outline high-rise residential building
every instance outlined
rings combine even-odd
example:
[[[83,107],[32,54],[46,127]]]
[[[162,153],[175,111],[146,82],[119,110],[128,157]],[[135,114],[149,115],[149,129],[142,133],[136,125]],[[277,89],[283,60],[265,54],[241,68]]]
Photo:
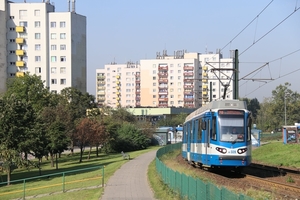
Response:
[[[72,10],[70,10],[70,0],[69,3],[69,12],[55,12],[55,7],[49,1],[38,3],[15,3],[11,1],[4,0],[0,0],[0,93],[5,92],[6,88],[6,79],[15,77],[22,76],[27,72],[38,75],[45,82],[45,86],[49,87],[50,91],[59,93],[63,89],[67,87],[74,87],[85,93],[86,89],[86,17],[75,13],[75,1],[72,2]]]
[[[125,107],[156,107],[160,108],[173,107],[195,108],[200,107],[212,100],[223,98],[225,93],[225,99],[233,99],[233,75],[234,73],[233,58],[223,58],[220,52],[203,54],[197,53],[189,53],[185,51],[177,51],[172,55],[167,55],[167,51],[163,51],[162,55],[158,52],[155,59],[140,60],[139,64],[129,63],[121,65],[105,65],[104,69],[97,69],[97,85],[96,98],[99,104],[114,107],[120,106]]]
[[[96,69],[97,79],[96,83],[97,85],[96,98],[99,105],[106,105],[112,107],[135,107],[139,106],[139,92],[136,87],[139,87],[139,80],[138,78],[140,70],[140,65],[137,63],[128,62],[127,64],[118,64],[114,63],[107,65],[105,65],[104,69]]]

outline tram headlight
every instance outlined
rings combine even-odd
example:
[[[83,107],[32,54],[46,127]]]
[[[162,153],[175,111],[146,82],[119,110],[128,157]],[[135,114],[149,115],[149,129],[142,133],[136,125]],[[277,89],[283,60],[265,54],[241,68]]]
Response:
[[[240,148],[242,149],[238,149],[237,152],[238,154],[242,154],[246,152],[247,150],[247,148]]]
[[[221,153],[226,154],[227,153],[227,149],[225,148],[216,147],[216,150]]]

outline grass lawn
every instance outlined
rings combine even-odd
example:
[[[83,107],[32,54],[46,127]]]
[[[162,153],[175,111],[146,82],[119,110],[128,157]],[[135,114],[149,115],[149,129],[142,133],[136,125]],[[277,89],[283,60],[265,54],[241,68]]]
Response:
[[[102,166],[104,166],[104,184],[108,181],[109,177],[113,175],[115,171],[121,167],[127,160],[123,159],[121,153],[111,154],[107,155],[101,152],[97,158],[95,151],[93,149],[90,159],[86,159],[89,151],[85,150],[82,163],[79,163],[79,153],[75,153],[71,156],[67,154],[62,154],[58,161],[58,170],[50,166],[50,160],[43,160],[42,167],[42,173],[43,177],[38,179],[26,180],[26,197],[36,195],[45,195],[39,199],[62,199],[66,200],[70,199],[99,199],[103,191],[102,185]],[[22,182],[18,183],[13,182],[11,185],[7,186],[1,183],[6,182],[6,174],[2,173],[0,176],[0,200],[21,198],[23,195],[23,190],[24,186]],[[25,169],[16,169],[12,174],[11,181],[22,179],[39,176],[38,169],[32,167],[29,171]],[[129,152],[132,159],[142,154],[157,148],[159,147],[150,147],[147,149],[133,152]],[[85,171],[78,171],[71,173],[65,174],[65,190],[68,192],[62,193],[63,186],[62,185],[63,179],[62,172],[73,170],[86,169],[91,168]],[[87,188],[83,190],[76,190],[76,188]],[[61,173],[57,175],[49,175],[49,174]]]

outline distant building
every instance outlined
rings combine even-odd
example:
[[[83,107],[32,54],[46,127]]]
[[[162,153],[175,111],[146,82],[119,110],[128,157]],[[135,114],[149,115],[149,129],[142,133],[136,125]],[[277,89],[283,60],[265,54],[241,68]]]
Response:
[[[67,87],[74,87],[85,93],[86,89],[86,17],[75,13],[75,0],[72,4],[72,9],[67,12],[55,12],[55,7],[49,1],[38,3],[15,3],[11,1],[4,0],[0,0],[0,93],[5,92],[7,79],[22,76],[27,72],[40,76],[50,90],[58,93],[63,89]]]
[[[233,62],[233,58],[228,58],[224,59],[219,51],[215,53],[202,54],[196,53],[188,53],[185,51],[180,51],[174,52],[174,55],[168,55],[165,50],[162,54],[158,53],[155,59],[140,60],[140,64],[129,63],[121,65],[114,64],[112,65],[105,65],[103,69],[97,69],[97,85],[96,98],[99,104],[114,107],[120,106],[125,107],[154,107],[163,108],[174,107],[195,108],[200,107],[212,100],[219,99],[223,97],[225,85],[227,88],[225,95],[225,99],[233,99],[233,74],[234,70]]]

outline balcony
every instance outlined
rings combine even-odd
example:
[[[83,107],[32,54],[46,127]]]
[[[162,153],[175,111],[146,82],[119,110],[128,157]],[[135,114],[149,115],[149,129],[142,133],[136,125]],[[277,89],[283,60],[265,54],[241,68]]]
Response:
[[[158,98],[158,101],[168,101],[168,98]]]
[[[116,81],[116,84],[119,85],[120,85],[120,81]]]
[[[186,103],[185,102],[184,107],[189,108],[194,108],[195,107],[194,104]]]
[[[24,67],[25,66],[25,62],[23,61],[16,61],[16,66],[19,67]]]
[[[23,50],[17,50],[15,51],[17,56],[23,56],[25,53],[25,51]]]
[[[192,95],[193,93],[193,91],[187,90],[189,91],[184,91],[184,94],[187,95]]]
[[[202,94],[206,96],[207,94],[208,96],[208,92],[207,91],[203,91]]]
[[[207,71],[208,69],[208,67],[207,66],[203,66],[202,69],[202,70]]]
[[[23,33],[25,31],[25,27],[21,26],[18,26],[15,28],[16,32],[21,33]]]
[[[202,76],[203,77],[208,77],[208,74],[207,73],[203,73]]]
[[[140,90],[136,90],[136,94],[140,94]]]
[[[194,102],[194,98],[184,98],[184,102]]]
[[[194,67],[192,66],[184,66],[184,70],[194,70]]]
[[[194,79],[184,79],[184,82],[189,83],[195,82],[194,81]]]
[[[104,86],[103,86],[96,87],[100,90],[105,90],[105,87]]]
[[[158,94],[161,95],[167,95],[168,93],[167,89],[166,91],[159,91]]]
[[[157,76],[162,77],[168,77],[168,73],[165,73],[161,72],[157,74],[159,75]]]
[[[184,85],[184,88],[194,88],[194,85]]]
[[[25,73],[26,72],[16,72],[16,77],[24,77]]]
[[[16,40],[15,40],[17,44],[23,44],[24,42],[24,38],[16,38]]]
[[[168,83],[168,79],[159,79],[158,82],[161,83]]]
[[[118,90],[121,88],[118,86],[115,88]]]
[[[140,106],[141,105],[140,102],[136,102],[136,106]]]
[[[141,99],[141,97],[136,97],[135,99],[136,101],[140,101]]]
[[[184,72],[184,76],[194,76],[194,73],[192,72]]]
[[[105,95],[105,91],[100,91],[96,93],[99,95]]]
[[[120,79],[120,76],[118,75],[115,77],[118,79]]]
[[[116,92],[117,95],[120,95],[120,92]]]
[[[203,84],[204,83],[207,83],[209,81],[206,79],[202,79]]]
[[[96,83],[105,85],[105,81],[99,81]]]
[[[168,107],[168,103],[159,103],[158,106],[159,107],[161,108]]]
[[[168,70],[168,66],[159,66],[158,69],[160,71],[164,70],[167,71]]]
[[[105,101],[105,97],[100,97],[99,99],[98,97],[98,102],[101,101]]]
[[[202,85],[203,89],[208,89],[208,85],[203,85],[203,87]]]
[[[105,78],[105,76],[97,76],[97,80],[98,79],[104,80]]]
[[[140,79],[136,79],[135,82],[136,83],[140,83]]]
[[[118,97],[115,99],[118,101],[121,99]]]

